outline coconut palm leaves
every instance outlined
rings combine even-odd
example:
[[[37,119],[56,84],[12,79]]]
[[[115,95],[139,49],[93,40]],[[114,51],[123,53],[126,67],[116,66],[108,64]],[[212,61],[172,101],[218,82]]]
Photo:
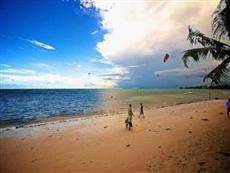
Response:
[[[219,84],[227,81],[230,80],[229,76],[230,68],[229,70],[230,56],[230,45],[227,44],[222,42],[208,37],[204,35],[204,34],[197,30],[192,30],[190,26],[189,29],[188,39],[192,45],[193,44],[199,44],[203,47],[186,50],[182,58],[183,61],[185,66],[188,67],[188,62],[191,57],[194,61],[199,62],[201,58],[202,59],[211,58],[220,62],[220,63],[215,69],[210,72],[204,77],[204,81],[208,79],[211,79],[211,84]]]
[[[230,1],[228,0],[221,0],[217,8],[214,12],[213,15],[212,26],[212,30],[214,37],[219,39],[225,35],[226,36],[230,39]]]
[[[215,38],[211,38],[206,36],[198,30],[193,30],[189,25],[189,33],[187,38],[192,45],[199,45],[202,47],[186,50],[184,53],[182,59],[185,65],[188,69],[188,62],[191,57],[195,62],[199,62],[201,58],[202,59],[210,58],[215,60],[219,62],[219,64],[216,68],[211,71],[204,77],[204,81],[211,78],[211,85],[217,85],[223,83],[230,83],[230,45],[226,42],[220,40],[222,37],[227,38],[229,42],[230,34],[230,2],[227,0],[221,0],[219,5],[213,15],[212,29],[214,37]]]
[[[230,58],[227,58],[221,63],[206,76],[205,75],[204,80],[208,79],[209,77],[212,81],[211,85],[216,84],[224,83],[228,83],[229,81],[229,70],[228,66],[230,62]]]

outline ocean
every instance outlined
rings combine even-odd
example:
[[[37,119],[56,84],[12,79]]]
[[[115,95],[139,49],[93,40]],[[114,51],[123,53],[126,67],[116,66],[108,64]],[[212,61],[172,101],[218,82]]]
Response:
[[[128,104],[133,104],[134,111],[139,109],[139,104],[143,102],[145,110],[161,107],[204,100],[213,99],[226,99],[230,97],[230,90],[218,90],[196,89],[122,89],[8,89],[10,90],[5,89],[0,91],[0,127],[11,125],[19,125],[33,122],[37,120],[48,119],[51,117],[67,117],[88,116],[92,114],[99,114],[103,115],[108,113],[113,114],[121,113],[127,110]]]
[[[27,123],[34,120],[44,118],[56,116],[62,116],[83,115],[84,113],[97,111],[99,107],[101,95],[101,91],[97,90],[91,90],[79,89],[75,90],[69,89],[12,89],[8,90],[0,90],[0,125],[12,124],[19,125],[17,124]]]

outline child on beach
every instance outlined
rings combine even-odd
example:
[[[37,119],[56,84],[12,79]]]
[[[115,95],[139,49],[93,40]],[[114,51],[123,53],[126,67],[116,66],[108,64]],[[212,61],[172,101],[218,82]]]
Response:
[[[138,118],[142,117],[141,116],[142,114],[144,119],[144,116],[143,105],[144,104],[140,103],[140,113]]]
[[[227,116],[229,119],[230,107],[230,99],[228,99],[227,103],[226,101],[227,112]]]
[[[129,103],[128,116],[125,121],[126,125],[126,129],[127,127],[130,131],[132,126],[133,127],[132,123],[132,119],[134,115],[132,111],[132,105],[130,104]]]

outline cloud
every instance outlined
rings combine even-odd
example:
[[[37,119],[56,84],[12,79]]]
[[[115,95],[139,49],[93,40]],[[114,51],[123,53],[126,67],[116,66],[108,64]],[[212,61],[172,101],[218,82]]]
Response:
[[[110,65],[115,65],[113,63],[105,59],[101,58],[94,58],[90,60],[90,62],[97,63],[105,64]]]
[[[137,59],[153,57],[160,52],[163,52],[175,49],[184,48],[187,43],[186,39],[187,31],[187,27],[189,24],[194,26],[205,32],[208,32],[210,27],[211,14],[217,6],[218,0],[208,1],[180,1],[176,0],[166,1],[156,1],[143,0],[127,1],[115,0],[111,1],[93,0],[81,0],[81,4],[86,8],[95,8],[98,12],[101,18],[101,28],[107,32],[104,35],[103,40],[97,43],[97,49],[103,57],[112,62],[122,64],[126,61],[126,63]]]
[[[104,34],[102,39],[95,46],[97,50],[101,55],[103,60],[105,60],[114,66],[124,67],[128,72],[125,76],[131,78],[130,82],[122,83],[122,81],[117,80],[117,85],[127,87],[159,87],[166,84],[169,86],[174,86],[183,85],[183,83],[179,82],[175,85],[176,81],[180,81],[183,73],[189,75],[195,79],[189,81],[198,82],[197,75],[204,75],[203,70],[207,67],[207,63],[197,74],[192,68],[188,69],[183,69],[181,62],[182,51],[192,47],[186,39],[188,32],[188,25],[200,30],[208,35],[210,34],[211,28],[211,16],[218,4],[220,0],[189,1],[167,0],[163,1],[155,0],[133,0],[135,1],[127,0],[113,0],[109,1],[103,0],[81,0],[81,5],[86,11],[95,10],[99,16],[101,29]],[[161,73],[161,77],[173,74],[172,80],[172,84],[159,79],[154,77],[154,73]],[[162,57],[167,53],[169,53],[171,58],[167,64],[162,64]],[[111,78],[107,75],[107,79]],[[202,78],[198,78],[201,82]],[[99,60],[95,60],[97,63]]]
[[[52,46],[36,40],[26,40],[29,42],[34,45],[42,48],[48,50],[54,50],[56,49]]]
[[[77,69],[84,68],[83,65],[78,63],[73,62],[71,63],[65,63],[65,65],[69,66],[71,68]]]
[[[11,67],[10,65],[6,64],[0,64],[1,67],[8,67],[6,68]]]
[[[146,64],[143,64],[139,65],[128,65],[129,68],[138,68],[146,66]]]
[[[196,64],[196,65],[193,63],[190,68],[178,68],[168,69],[160,71],[157,71],[154,73],[157,78],[167,77],[171,77],[175,76],[180,77],[200,77],[202,78],[216,66],[218,65],[218,61],[211,61],[207,62],[203,62],[203,64]]]
[[[94,35],[98,33],[98,31],[96,30],[92,32],[91,31],[91,35]]]
[[[91,75],[89,76],[84,70],[79,71],[77,76],[76,78],[75,71],[72,71],[65,73],[65,68],[63,65],[64,72],[60,73],[60,71],[55,73],[56,72],[43,72],[30,69],[20,68],[12,68],[0,69],[1,86],[0,87],[13,86],[22,86],[28,88],[63,88],[107,88],[116,87],[116,82],[114,78],[114,80],[106,79],[106,77],[99,76],[95,75]],[[113,73],[112,72],[116,72],[116,69],[112,70],[111,72],[111,69],[106,71]],[[121,72],[122,75],[125,72]],[[81,66],[78,67],[81,68]]]
[[[46,63],[40,62],[36,62],[38,63],[31,63],[32,66],[39,68],[48,70],[53,69],[53,66],[50,65]]]
[[[0,73],[3,73],[6,74],[4,73],[17,74],[23,75],[26,74],[24,75],[29,74],[33,74],[37,73],[33,70],[27,69],[22,68],[22,69],[8,68],[6,69],[0,69]]]
[[[120,66],[113,66],[113,67],[105,69],[105,72],[97,74],[98,77],[100,77],[105,80],[112,81],[127,81],[131,80],[129,76],[128,77],[129,72],[127,68]]]
[[[204,77],[206,73],[206,70],[204,69],[198,69],[200,70],[194,69],[178,68],[174,68],[176,69],[171,69],[160,71],[155,72],[155,76],[158,77],[163,77],[161,76],[165,77],[180,76],[191,76],[200,77]]]
[[[21,85],[28,86],[26,87],[32,86],[44,88],[48,87],[55,88],[109,88],[114,86],[115,84],[116,83],[112,82],[96,77],[91,78],[87,76],[82,74],[77,77],[58,74],[52,73],[39,73],[35,74],[28,75],[8,74],[0,74],[0,78],[2,79],[2,84],[5,85],[10,84]]]

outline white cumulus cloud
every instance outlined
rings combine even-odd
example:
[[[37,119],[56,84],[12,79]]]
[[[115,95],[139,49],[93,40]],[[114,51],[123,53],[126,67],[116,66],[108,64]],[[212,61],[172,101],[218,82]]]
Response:
[[[174,0],[168,0],[164,1],[154,0],[151,1],[147,0],[114,0],[110,1],[104,0],[81,0],[81,4],[86,8],[94,8],[98,11],[101,18],[101,28],[107,32],[105,33],[102,41],[97,43],[97,49],[104,58],[113,62],[122,64],[125,60],[126,63],[132,60],[149,57],[154,57],[157,53],[177,49],[184,49],[186,44],[187,27],[189,24],[205,32],[209,32],[210,28],[211,15],[219,1],[215,0],[190,1],[186,0],[182,1]]]

